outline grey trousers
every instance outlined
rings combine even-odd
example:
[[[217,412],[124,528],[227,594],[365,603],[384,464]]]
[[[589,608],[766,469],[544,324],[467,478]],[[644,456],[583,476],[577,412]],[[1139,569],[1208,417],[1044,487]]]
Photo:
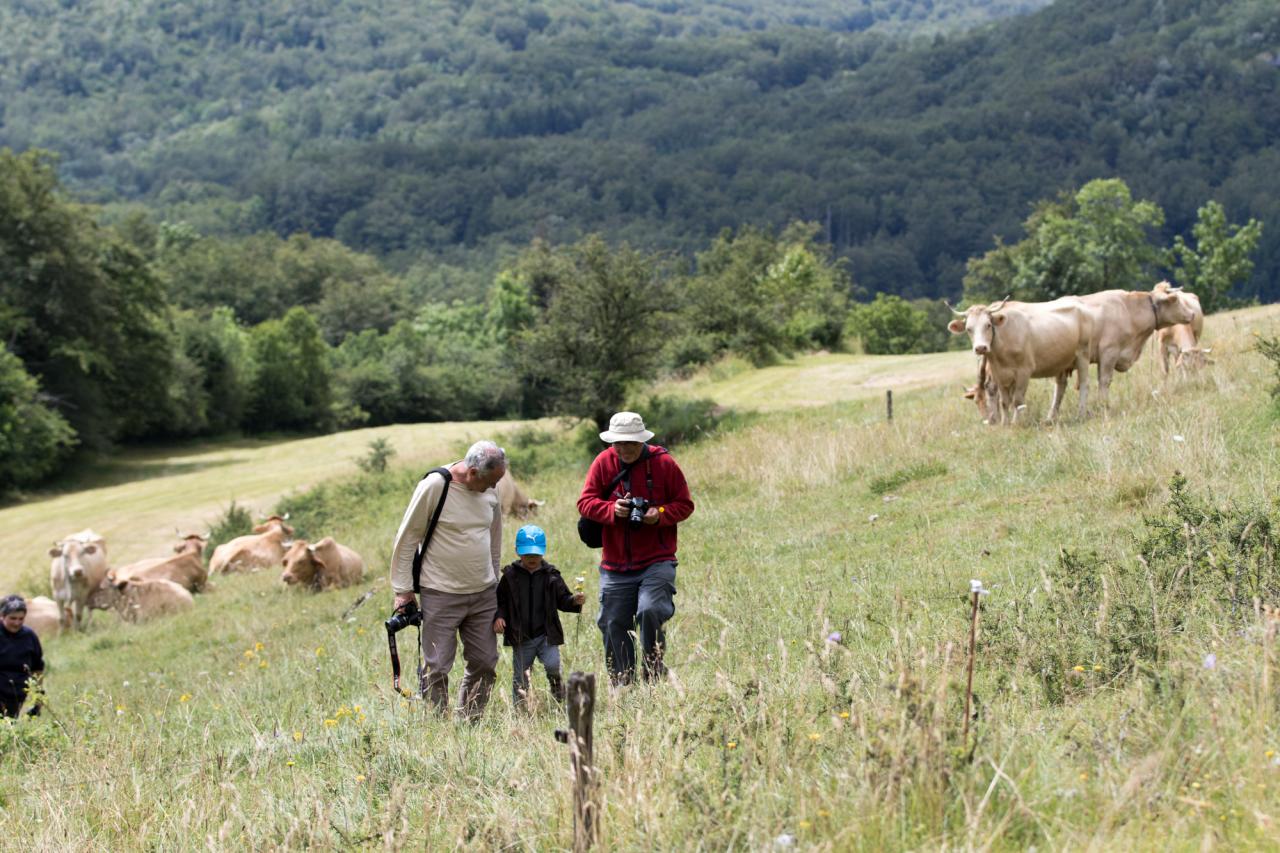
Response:
[[[462,640],[462,651],[465,667],[457,707],[459,715],[472,720],[477,719],[487,704],[496,677],[495,670],[499,657],[497,638],[492,628],[496,613],[496,586],[477,593],[458,594],[423,589],[421,600],[424,621],[422,634],[423,666],[419,681],[422,695],[444,713],[448,708],[448,677],[456,656],[458,637]]]

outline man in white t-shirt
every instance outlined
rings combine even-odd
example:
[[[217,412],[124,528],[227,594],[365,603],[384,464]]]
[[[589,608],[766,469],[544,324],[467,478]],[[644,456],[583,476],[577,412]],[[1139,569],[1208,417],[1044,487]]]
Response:
[[[496,613],[496,587],[502,552],[502,517],[495,486],[506,470],[505,452],[491,441],[477,441],[462,460],[447,467],[451,476],[443,509],[422,560],[420,581],[421,589],[423,664],[420,684],[421,694],[443,712],[448,708],[448,675],[454,662],[459,636],[466,666],[457,711],[470,720],[478,719],[489,699],[499,654],[492,626]],[[412,571],[414,557],[446,488],[445,478],[434,470],[419,482],[403,518],[392,550],[391,581],[397,609],[415,600]]]

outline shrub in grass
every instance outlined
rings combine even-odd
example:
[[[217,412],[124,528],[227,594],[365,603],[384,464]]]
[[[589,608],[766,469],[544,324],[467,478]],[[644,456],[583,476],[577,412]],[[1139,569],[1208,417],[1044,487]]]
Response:
[[[254,526],[254,521],[250,510],[246,507],[238,504],[233,500],[224,512],[218,518],[210,528],[204,554],[206,564],[216,547],[237,537],[251,533]]]

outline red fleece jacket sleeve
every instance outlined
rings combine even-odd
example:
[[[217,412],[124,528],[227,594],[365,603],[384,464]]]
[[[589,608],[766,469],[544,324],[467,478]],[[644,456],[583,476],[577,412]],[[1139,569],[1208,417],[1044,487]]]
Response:
[[[590,468],[577,504],[580,515],[603,524],[614,524],[614,502],[601,496],[617,470],[609,471],[607,462],[609,450],[597,456]]]
[[[695,507],[685,478],[681,469],[669,455],[664,455],[664,478],[666,482],[666,492],[672,496],[663,506],[658,522],[660,526],[671,526],[683,521],[692,515]]]

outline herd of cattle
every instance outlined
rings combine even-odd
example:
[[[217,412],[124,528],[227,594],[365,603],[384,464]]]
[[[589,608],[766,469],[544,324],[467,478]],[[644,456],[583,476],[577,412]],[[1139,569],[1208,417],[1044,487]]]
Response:
[[[255,527],[251,533],[216,546],[205,568],[204,552],[209,539],[199,534],[188,534],[173,546],[171,555],[145,559],[117,568],[109,567],[105,539],[89,528],[61,539],[50,550],[52,599],[41,595],[29,599],[26,622],[42,639],[64,629],[86,627],[92,609],[115,610],[124,621],[137,622],[193,608],[194,594],[210,590],[209,575],[255,572],[282,566],[282,583],[318,591],[359,584],[365,572],[365,562],[359,553],[327,536],[314,543],[292,538],[294,530],[283,516],[273,515]],[[498,495],[504,514],[525,518],[543,503],[528,498],[507,473],[498,484]]]
[[[1148,340],[1157,332],[1161,361],[1166,374],[1173,370],[1190,371],[1205,365],[1208,351],[1199,346],[1204,317],[1198,297],[1162,281],[1150,291],[1109,290],[1083,296],[1067,296],[1050,302],[1026,303],[1006,299],[990,305],[975,305],[962,312],[947,327],[953,334],[968,333],[978,358],[978,384],[965,390],[965,398],[974,400],[987,423],[1015,423],[1025,408],[1025,395],[1031,378],[1053,378],[1056,384],[1047,419],[1056,419],[1071,373],[1076,371],[1080,416],[1085,416],[1088,391],[1088,366],[1096,363],[1100,401],[1105,409],[1113,373],[1127,371],[1137,361]]]
[[[1025,397],[1030,378],[1053,378],[1056,383],[1048,418],[1056,419],[1071,373],[1076,372],[1081,417],[1086,413],[1089,364],[1097,364],[1099,394],[1105,409],[1112,375],[1132,368],[1151,336],[1156,333],[1163,369],[1190,371],[1205,365],[1210,350],[1199,347],[1204,315],[1197,296],[1161,281],[1150,291],[1111,290],[1036,304],[1005,300],[989,305],[971,306],[948,325],[952,334],[968,333],[979,361],[977,385],[965,390],[987,423],[1014,423],[1025,410]],[[193,594],[207,590],[209,575],[257,571],[282,566],[281,582],[318,590],[349,586],[362,580],[366,564],[359,553],[327,536],[314,543],[292,538],[293,530],[282,516],[271,516],[249,534],[217,546],[205,568],[206,537],[190,533],[173,546],[173,554],[109,569],[105,539],[88,529],[58,541],[50,551],[52,599],[40,595],[28,601],[27,623],[43,637],[64,628],[85,626],[91,609],[115,610],[125,621],[140,621],[193,607]],[[507,474],[497,486],[504,514],[524,518],[541,503],[529,499]]]

